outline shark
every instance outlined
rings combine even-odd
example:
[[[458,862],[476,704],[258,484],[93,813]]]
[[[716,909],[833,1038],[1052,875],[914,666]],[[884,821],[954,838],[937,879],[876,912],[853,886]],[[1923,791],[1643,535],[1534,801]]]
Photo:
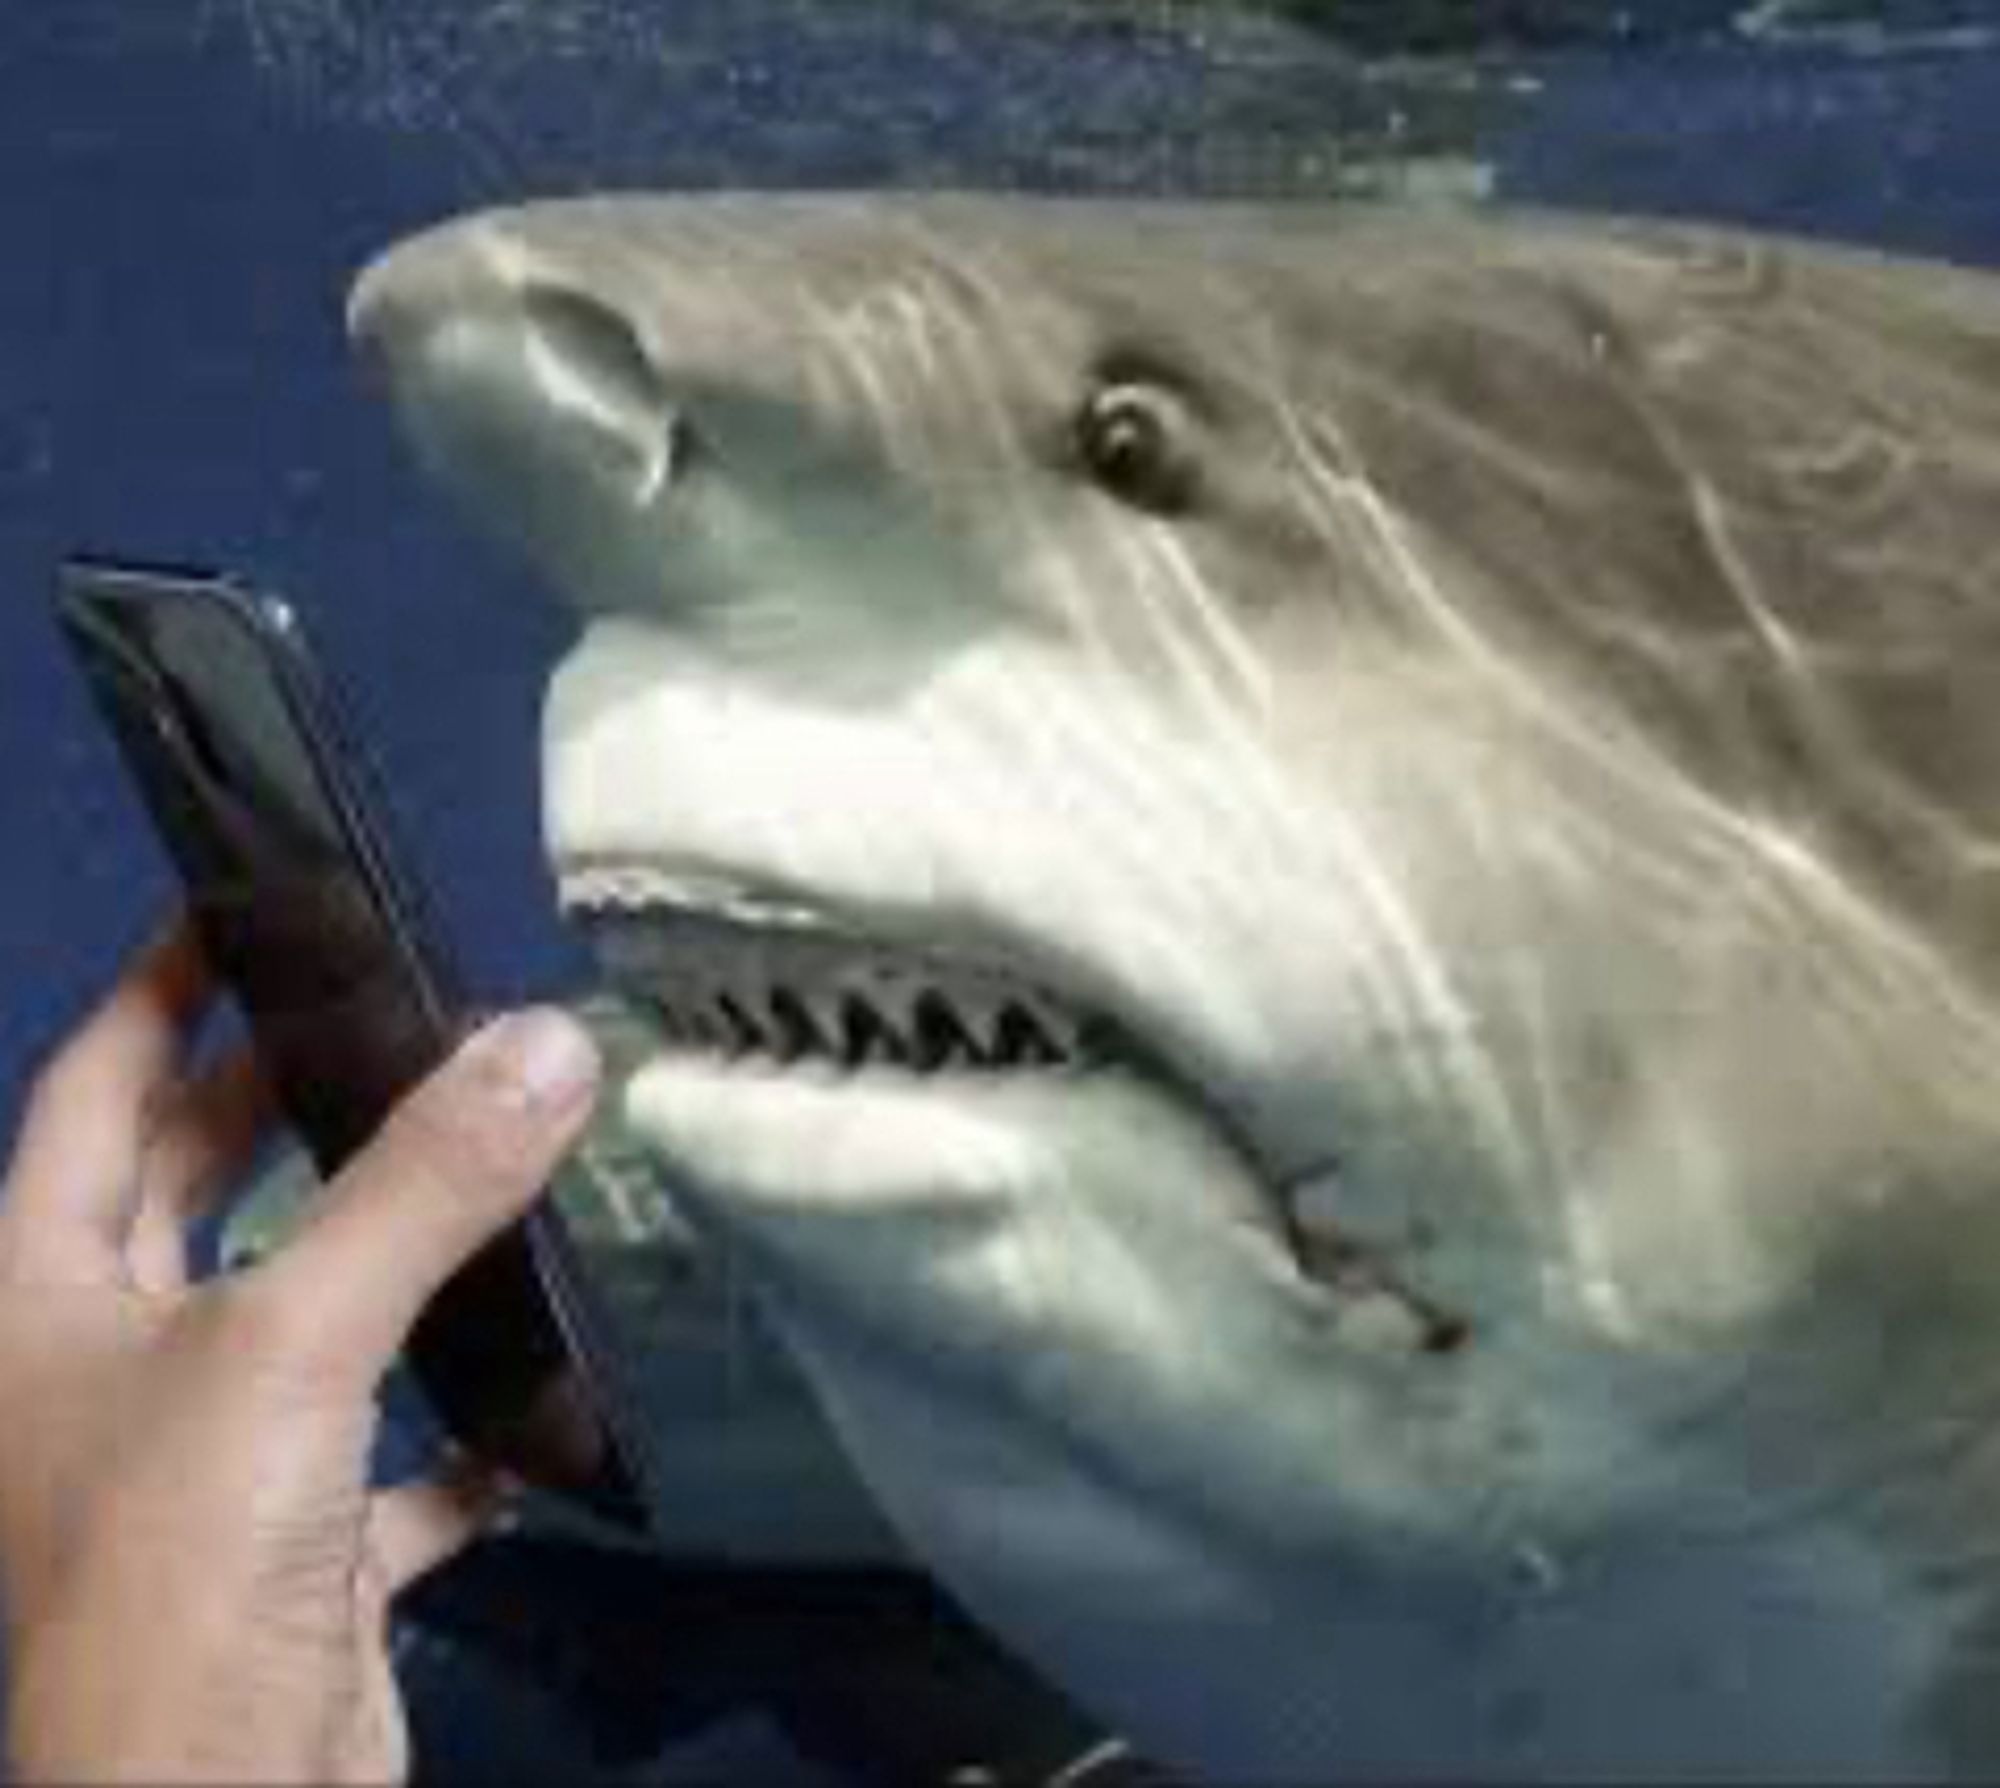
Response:
[[[912,194],[585,195],[449,219],[394,245],[357,280],[350,327],[417,460],[576,613],[545,709],[543,814],[556,889],[637,1034],[620,1110],[699,1232],[726,1246],[895,1539],[987,1626],[1148,1755],[1208,1780],[1978,1777],[2000,1766],[2000,287],[1983,272],[1685,222],[1375,207]]]

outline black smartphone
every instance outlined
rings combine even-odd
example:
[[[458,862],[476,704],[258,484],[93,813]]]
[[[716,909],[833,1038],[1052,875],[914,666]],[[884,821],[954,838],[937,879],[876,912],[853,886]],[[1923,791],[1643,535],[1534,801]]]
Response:
[[[367,1142],[398,1099],[447,1056],[472,1025],[472,1011],[411,873],[399,862],[373,775],[289,604],[222,575],[106,561],[72,560],[60,569],[57,604],[61,625],[181,876],[205,951],[242,1010],[283,1111],[321,1172],[330,1175]],[[405,1352],[414,1377],[449,1432],[471,1450],[628,1528],[645,1529],[643,1437],[616,1385],[619,1367],[558,1213],[547,1199],[470,1261],[428,1305]]]

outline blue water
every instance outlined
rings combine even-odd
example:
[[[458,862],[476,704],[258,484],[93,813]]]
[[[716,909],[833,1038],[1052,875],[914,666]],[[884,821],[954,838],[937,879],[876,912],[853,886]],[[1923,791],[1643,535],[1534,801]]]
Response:
[[[474,7],[292,0],[11,0],[0,23],[0,903],[0,1121],[10,1123],[24,1073],[170,899],[170,878],[55,640],[47,604],[53,562],[75,547],[231,565],[294,594],[351,695],[476,983],[493,999],[565,984],[578,965],[552,921],[536,844],[534,733],[541,678],[566,635],[562,621],[420,492],[344,356],[340,301],[354,268],[400,231],[477,201],[596,184],[986,183],[1033,187],[1310,189],[1328,183],[1319,138],[1356,141],[1406,125],[1490,162],[1499,193],[1528,201],[1724,217],[2000,264],[2000,55],[1955,7],[1940,38],[1866,56],[1832,45],[1688,44],[1544,51],[1469,99],[1360,81],[1327,50],[1254,20],[1199,40],[1107,20],[1022,31],[995,16],[879,0],[545,4],[568,27],[527,37],[471,28]]]

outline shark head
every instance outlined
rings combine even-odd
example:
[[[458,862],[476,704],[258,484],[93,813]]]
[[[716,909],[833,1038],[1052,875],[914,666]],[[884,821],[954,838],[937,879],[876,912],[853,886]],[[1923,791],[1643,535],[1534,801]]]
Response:
[[[473,217],[403,243],[362,278],[352,320],[422,462],[535,563],[585,621],[546,710],[546,827],[562,898],[653,1038],[624,1106],[703,1220],[738,1246],[861,1472],[904,1537],[977,1611],[1142,1740],[1223,1772],[1906,1766],[1950,1751],[1938,1685],[1985,1601],[1950,1564],[1991,1462],[1954,1456],[1914,1491],[1907,1463],[1995,1388],[1979,1275],[1992,1270],[2000,1053],[1974,885],[1993,848],[1965,764],[2000,762],[1973,704],[1921,711],[1970,672],[1955,563],[1992,467],[1951,446],[2000,429],[1951,369],[2000,342],[2000,309],[1981,282],[1689,232],[1323,211],[952,198],[578,199]]]

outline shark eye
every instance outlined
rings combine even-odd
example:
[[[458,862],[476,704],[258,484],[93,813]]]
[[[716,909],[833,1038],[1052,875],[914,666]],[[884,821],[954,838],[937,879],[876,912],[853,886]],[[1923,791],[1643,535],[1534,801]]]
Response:
[[[1131,506],[1160,516],[1183,514],[1192,504],[1196,486],[1196,467],[1191,446],[1191,419],[1178,396],[1157,384],[1128,380],[1105,384],[1092,393],[1075,419],[1076,446],[1085,469],[1103,490]]]

